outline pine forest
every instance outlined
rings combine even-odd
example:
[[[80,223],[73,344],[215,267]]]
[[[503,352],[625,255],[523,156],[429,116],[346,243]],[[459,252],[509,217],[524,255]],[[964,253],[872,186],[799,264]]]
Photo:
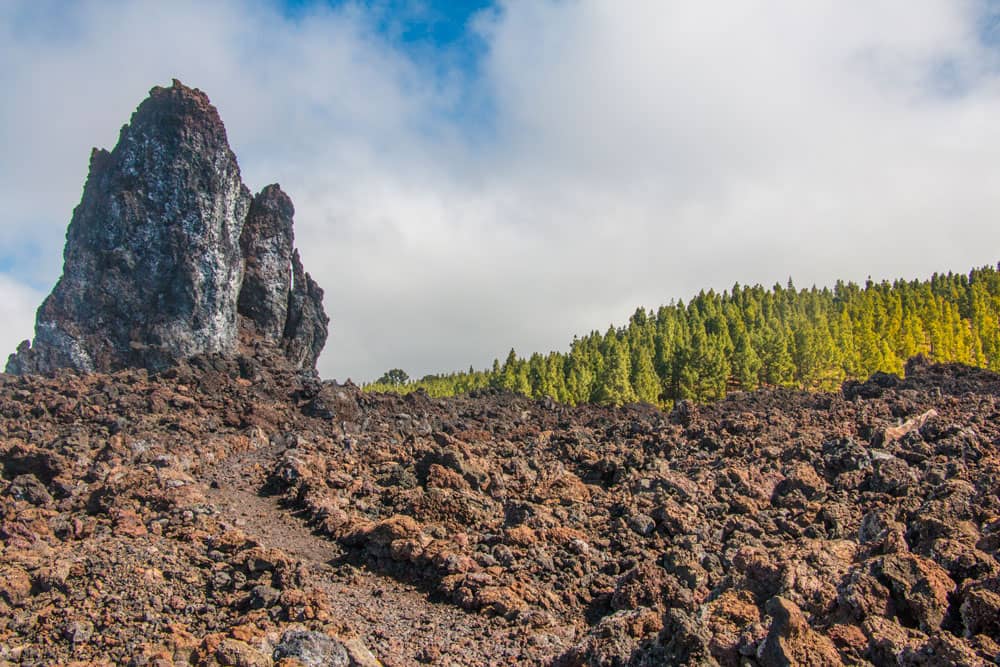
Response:
[[[921,353],[934,361],[957,362],[1000,371],[1000,270],[987,266],[966,274],[937,274],[925,281],[868,282],[863,286],[841,282],[830,288],[795,289],[792,281],[772,288],[735,286],[728,292],[703,291],[687,303],[675,301],[652,312],[638,307],[626,325],[574,338],[568,352],[535,353],[526,358],[511,350],[503,361],[493,360],[492,369],[426,376],[412,382],[401,369],[394,369],[364,387],[366,391],[406,393],[420,389],[437,398],[491,387],[574,405],[589,402],[618,405],[639,402],[667,406],[685,398],[704,403],[724,397],[727,393],[773,386],[832,391],[847,379],[863,379],[877,371],[902,374],[906,360]]]

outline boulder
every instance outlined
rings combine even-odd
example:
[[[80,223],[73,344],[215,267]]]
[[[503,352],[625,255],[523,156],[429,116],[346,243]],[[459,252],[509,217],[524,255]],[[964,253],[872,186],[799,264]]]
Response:
[[[948,596],[955,588],[954,582],[943,568],[932,561],[910,554],[892,554],[875,561],[872,572],[890,591],[896,614],[903,626],[916,627],[927,634],[939,628],[948,612],[949,602]]]
[[[6,369],[11,374],[50,374],[63,367],[80,372],[113,372],[130,366],[159,372],[195,355],[237,355],[241,343],[265,343],[250,348],[302,369],[312,369],[326,340],[328,320],[322,307],[323,292],[304,270],[292,245],[293,205],[276,184],[251,199],[217,110],[204,93],[175,81],[170,87],[154,87],[123,128],[113,151],[94,149],[83,196],[70,221],[64,253],[63,274],[37,312],[34,341],[24,341],[10,357]]]

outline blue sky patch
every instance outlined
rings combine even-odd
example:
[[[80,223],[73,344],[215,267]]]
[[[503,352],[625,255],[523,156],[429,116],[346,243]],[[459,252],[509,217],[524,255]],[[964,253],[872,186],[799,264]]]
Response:
[[[459,50],[474,60],[479,39],[470,29],[470,21],[479,11],[497,6],[493,0],[461,0],[457,1],[435,0],[281,0],[286,14],[292,17],[307,15],[311,9],[324,6],[335,8],[356,7],[368,13],[379,32],[393,43],[425,54],[427,50],[440,51]]]
[[[475,27],[475,17],[483,11],[500,11],[498,0],[277,0],[290,20],[307,20],[312,11],[323,9],[362,11],[373,30],[389,47],[397,50],[434,79],[448,82],[448,86],[457,97],[439,109],[438,113],[449,121],[451,126],[465,133],[468,141],[492,141],[496,109],[493,101],[480,84],[480,67],[488,46]]]
[[[44,250],[38,241],[34,239],[25,239],[24,241],[4,249],[0,254],[0,273],[9,275],[17,281],[27,285],[36,290],[47,292],[51,287],[52,277],[45,271],[43,259]]]

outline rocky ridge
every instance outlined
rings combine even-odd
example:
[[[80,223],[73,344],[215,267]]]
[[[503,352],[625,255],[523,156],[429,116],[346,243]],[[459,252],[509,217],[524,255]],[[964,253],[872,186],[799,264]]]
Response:
[[[75,210],[67,232],[63,275],[38,310],[33,344],[25,341],[6,363],[9,374],[50,373],[62,367],[82,372],[107,372],[133,366],[158,371],[196,354],[234,355],[241,349],[284,357],[294,368],[313,369],[326,340],[328,319],[322,307],[322,290],[303,269],[293,246],[293,205],[276,184],[252,198],[243,182],[222,121],[206,95],[175,80],[171,87],[154,87],[123,129],[113,151],[94,149],[82,200]]]
[[[246,358],[198,357],[156,376],[132,369],[113,374],[0,377],[0,659],[28,664],[99,661],[138,664],[292,664],[287,642],[309,632],[309,646],[348,644],[385,664],[704,665],[870,664],[879,665],[988,665],[1000,659],[1000,403],[1000,376],[959,366],[911,365],[905,380],[882,374],[829,395],[775,390],[735,396],[710,406],[680,405],[669,414],[646,407],[569,407],[496,392],[446,400],[369,394]]]

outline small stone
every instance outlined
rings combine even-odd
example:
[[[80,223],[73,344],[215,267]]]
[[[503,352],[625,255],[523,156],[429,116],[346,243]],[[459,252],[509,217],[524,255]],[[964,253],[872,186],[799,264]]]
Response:
[[[295,658],[306,667],[349,667],[351,663],[351,657],[343,643],[325,634],[313,631],[299,630],[289,630],[284,633],[279,644],[275,646],[273,658],[277,660],[284,658]]]
[[[93,635],[93,623],[87,620],[73,620],[68,623],[64,629],[63,634],[65,638],[71,642],[74,646],[88,643]]]
[[[23,500],[33,505],[44,507],[50,507],[53,503],[53,499],[51,495],[45,487],[34,474],[23,474],[15,477],[12,482],[9,488],[9,493],[12,498],[16,500]]]
[[[252,588],[249,598],[249,604],[252,609],[266,609],[275,606],[278,602],[281,596],[281,592],[271,586],[263,585],[259,585]]]
[[[359,639],[355,638],[342,642],[348,654],[351,667],[383,667],[382,664]]]
[[[902,496],[918,482],[918,478],[912,467],[900,458],[894,456],[880,460],[876,460],[870,482],[871,490],[896,496]]]
[[[637,514],[629,517],[627,521],[630,528],[639,535],[646,536],[652,534],[656,526],[655,520],[650,516],[643,514]]]
[[[273,664],[271,659],[245,642],[229,638],[222,640],[215,653],[215,657],[219,664],[234,667],[269,667]]]
[[[32,587],[31,579],[25,570],[19,567],[13,566],[5,570],[0,570],[0,598],[4,599],[12,606],[19,606],[25,602],[30,596]]]

